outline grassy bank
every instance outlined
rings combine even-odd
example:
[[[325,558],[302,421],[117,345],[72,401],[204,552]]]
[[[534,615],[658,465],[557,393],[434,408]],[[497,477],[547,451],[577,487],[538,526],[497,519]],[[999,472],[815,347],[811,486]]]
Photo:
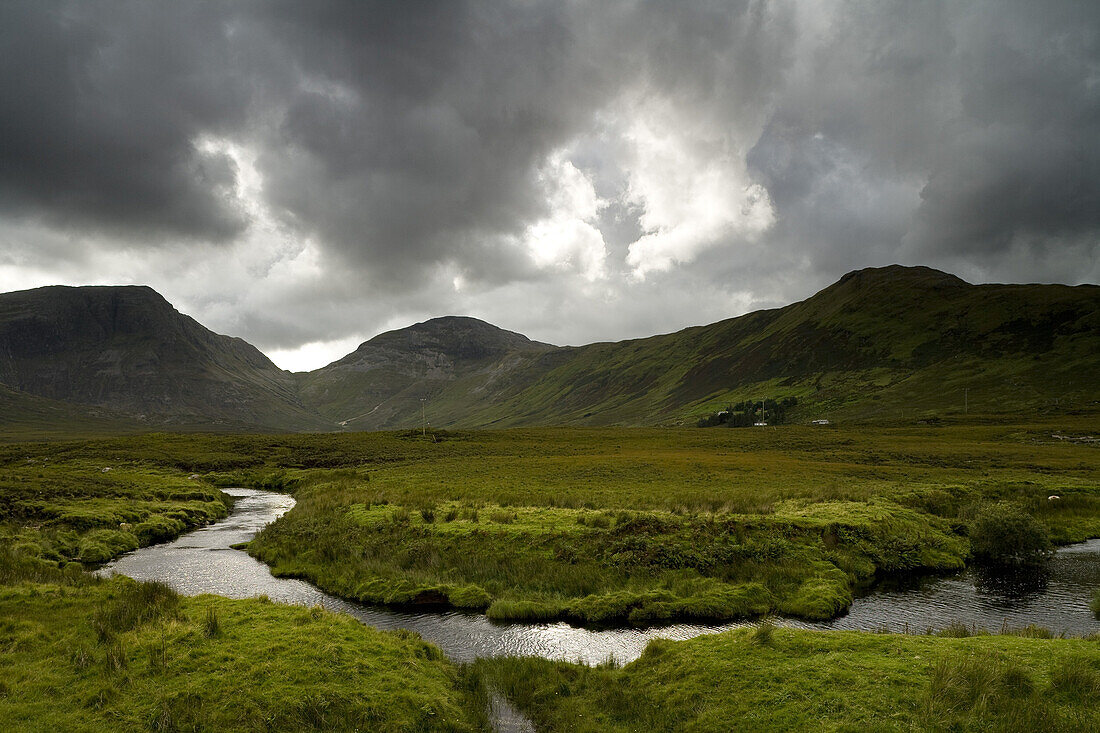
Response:
[[[375,631],[349,617],[313,609],[277,605],[260,600],[234,601],[212,596],[183,599],[159,584],[141,584],[121,578],[101,582],[77,570],[64,571],[8,555],[0,559],[0,729],[11,731],[52,730],[97,731],[198,730],[240,731],[281,730],[474,731],[485,727],[478,687],[435,648],[408,633]]]
[[[476,670],[544,731],[713,731],[717,730],[822,731],[1079,731],[1100,729],[1100,709],[1094,703],[1100,692],[1100,641],[991,636],[964,638],[866,634],[855,632],[811,632],[763,627],[680,642],[652,641],[640,659],[620,669],[608,666],[594,668],[533,658],[478,660]]]
[[[22,555],[44,559],[60,564],[68,562],[103,563],[124,552],[174,538],[183,532],[226,516],[230,500],[215,487],[180,470],[126,460],[97,460],[87,455],[65,460],[35,446],[34,455],[9,456],[0,466],[0,545],[15,548]]]
[[[769,515],[700,514],[657,511],[619,511],[445,503],[414,511],[404,505],[356,503],[328,518],[310,517],[315,505],[303,497],[303,515],[277,523],[252,544],[252,551],[278,574],[307,577],[336,594],[372,603],[449,603],[458,607],[485,608],[491,618],[535,620],[562,618],[589,624],[620,622],[650,623],[679,618],[718,620],[777,612],[810,618],[832,618],[851,603],[851,586],[879,571],[961,568],[967,547],[946,522],[884,500],[821,503],[783,502]]]
[[[443,604],[487,610],[492,618],[531,620],[564,618],[583,623],[653,622],[679,618],[724,619],[774,612],[810,618],[833,617],[850,604],[854,587],[880,573],[959,569],[969,556],[969,527],[989,505],[1007,504],[1035,518],[1056,543],[1100,536],[1100,499],[1093,447],[1051,438],[1054,427],[973,426],[814,430],[795,426],[774,430],[540,430],[450,434],[433,443],[411,434],[397,439],[419,444],[417,457],[340,469],[293,472],[298,506],[254,540],[249,550],[280,574],[306,578],[331,592],[367,602],[399,604]]]

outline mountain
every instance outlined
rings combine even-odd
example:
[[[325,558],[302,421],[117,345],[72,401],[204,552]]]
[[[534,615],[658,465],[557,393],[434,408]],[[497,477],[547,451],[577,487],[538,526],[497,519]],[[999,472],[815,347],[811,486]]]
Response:
[[[567,360],[493,404],[467,415],[464,424],[498,426],[529,423],[630,424],[680,423],[733,402],[749,399],[795,397],[801,404],[794,417],[897,418],[918,418],[965,410],[990,413],[1095,407],[1100,396],[1100,287],[1092,285],[971,285],[958,278],[929,268],[892,266],[855,271],[805,301],[671,334],[623,342],[591,345],[575,349]]]
[[[0,294],[0,382],[15,392],[59,402],[92,405],[120,413],[149,426],[180,426],[197,425],[227,429],[331,429],[331,424],[301,402],[292,375],[279,369],[263,354],[243,340],[215,334],[173,308],[165,299],[149,287],[50,287]]]
[[[497,427],[552,424],[605,425],[692,424],[698,417],[743,400],[795,398],[791,419],[915,420],[959,413],[1006,414],[1100,409],[1100,287],[1093,285],[975,285],[930,268],[895,266],[854,271],[805,301],[649,338],[565,348],[543,344],[470,317],[437,318],[376,336],[345,357],[315,372],[284,373],[247,342],[213,333],[181,314],[150,288],[44,288],[0,295],[0,428],[60,420],[87,430],[117,425],[235,430],[361,430],[416,427],[425,420],[435,427]]]
[[[493,401],[497,389],[523,373],[537,357],[557,348],[469,317],[442,317],[381,334],[362,344],[351,354],[319,370],[299,375],[301,397],[327,417],[350,429],[377,429],[418,424],[427,411],[421,400],[431,400],[433,422],[458,423],[478,402]]]

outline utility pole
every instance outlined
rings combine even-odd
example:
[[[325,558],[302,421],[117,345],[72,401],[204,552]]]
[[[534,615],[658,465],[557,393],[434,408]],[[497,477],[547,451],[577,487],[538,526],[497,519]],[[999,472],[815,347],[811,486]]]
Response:
[[[422,409],[422,436],[426,436],[426,408],[425,404],[428,398],[420,398]]]
[[[968,388],[964,388],[964,414],[968,414]]]

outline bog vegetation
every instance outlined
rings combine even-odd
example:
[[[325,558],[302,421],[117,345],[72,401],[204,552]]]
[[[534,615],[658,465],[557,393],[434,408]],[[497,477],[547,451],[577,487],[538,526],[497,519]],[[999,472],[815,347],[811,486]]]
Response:
[[[18,553],[56,563],[97,564],[138,545],[162,540],[226,514],[226,500],[216,487],[242,485],[295,493],[298,506],[252,541],[249,550],[280,574],[303,577],[338,595],[374,603],[443,605],[486,610],[493,619],[564,619],[588,624],[734,618],[775,612],[809,618],[831,618],[849,606],[854,588],[882,573],[957,569],[972,558],[1006,563],[1037,560],[1053,545],[1100,535],[1100,497],[1093,446],[1050,437],[1088,429],[1064,417],[1057,425],[963,425],[822,429],[798,426],[732,431],[637,429],[543,429],[478,432],[257,436],[162,435],[0,447],[0,538]]]
[[[1009,637],[980,636],[949,627],[941,638],[802,632],[768,626],[680,643],[657,642],[633,665],[591,668],[533,659],[484,660],[463,668],[408,634],[383,634],[322,610],[210,597],[181,598],[163,585],[96,579],[84,571],[136,546],[164,540],[225,515],[229,502],[218,487],[247,486],[295,493],[297,506],[249,545],[277,573],[303,577],[339,595],[375,602],[484,608],[493,619],[566,619],[579,623],[655,623],[684,618],[717,619],[780,613],[821,619],[843,611],[857,585],[884,573],[953,569],[971,561],[1031,563],[1055,545],[1100,536],[1100,492],[1094,446],[1066,438],[1095,432],[1086,418],[1060,418],[1058,423],[701,430],[540,429],[512,431],[261,436],[161,435],[0,445],[0,729],[264,729],[480,730],[488,688],[503,692],[545,730],[667,730],[847,728],[945,730],[1084,730],[1099,726],[1094,706],[1100,662],[1096,640],[1046,639],[1040,629]]]
[[[280,574],[305,578],[336,594],[371,603],[448,605],[486,610],[494,620],[542,620],[562,618],[578,623],[652,623],[678,619],[726,619],[772,613],[827,619],[846,609],[857,586],[883,573],[955,570],[974,557],[1000,562],[1040,561],[1050,545],[1100,535],[1100,500],[1091,448],[1051,438],[1051,428],[1035,426],[929,426],[889,429],[820,429],[792,427],[738,431],[559,429],[473,433],[393,436],[418,457],[323,471],[290,471],[299,505],[255,539],[249,550]]]
[[[7,731],[70,730],[104,731],[269,730],[475,731],[485,729],[483,690],[470,673],[447,661],[439,650],[407,632],[382,632],[363,626],[351,618],[315,608],[284,606],[259,600],[235,601],[213,596],[183,598],[159,583],[139,583],[122,577],[103,581],[74,567],[63,569],[4,550],[0,556],[0,729]]]
[[[866,634],[858,632],[810,632],[764,626],[681,642],[652,641],[638,660],[621,668],[612,663],[595,667],[531,658],[481,659],[474,666],[487,683],[506,694],[542,731],[566,731],[871,730],[878,731],[1030,731],[1071,732],[1100,729],[1100,710],[1094,699],[1100,692],[1100,639],[1036,639],[1035,634],[953,637]]]

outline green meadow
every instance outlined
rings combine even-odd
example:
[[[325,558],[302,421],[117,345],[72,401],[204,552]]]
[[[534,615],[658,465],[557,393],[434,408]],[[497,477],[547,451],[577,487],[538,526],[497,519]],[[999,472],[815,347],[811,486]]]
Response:
[[[251,486],[295,493],[298,505],[251,542],[248,550],[280,575],[304,578],[335,594],[371,603],[444,605],[484,610],[494,619],[533,620],[560,618],[583,624],[656,623],[680,619],[722,620],[776,613],[820,620],[844,612],[858,587],[885,573],[956,570],[971,559],[971,530],[996,513],[1015,512],[1056,545],[1100,536],[1100,494],[1095,445],[1066,439],[1090,433],[1090,417],[1062,417],[1057,422],[743,429],[554,428],[493,431],[265,435],[150,435],[0,446],[0,540],[18,553],[62,566],[70,562],[92,565],[225,516],[229,500],[218,487]]]
[[[409,633],[376,631],[349,617],[309,608],[285,606],[258,600],[236,601],[214,596],[180,597],[163,585],[118,578],[103,581],[74,569],[60,570],[4,552],[0,564],[0,729],[11,731],[259,731],[270,730],[472,731],[485,729],[483,692],[470,673],[448,662],[437,649]]]
[[[957,570],[971,558],[970,530],[991,513],[1014,511],[1057,545],[1100,535],[1100,500],[1094,447],[1051,437],[1088,428],[1086,422],[1076,425],[965,425],[882,428],[810,428],[674,430],[646,429],[549,429],[372,436],[388,459],[362,466],[285,472],[281,478],[298,498],[298,506],[255,538],[248,549],[280,575],[304,578],[337,595],[372,603],[448,605],[479,609],[500,620],[566,619],[579,624],[652,623],[681,619],[721,620],[774,613],[821,620],[845,611],[857,587],[887,573]],[[403,442],[410,457],[404,461],[388,449]]]
[[[280,575],[304,578],[337,595],[374,603],[475,609],[501,620],[564,619],[576,624],[657,624],[683,619],[717,620],[775,614],[826,619],[844,611],[858,587],[890,573],[948,572],[968,564],[1003,526],[1056,545],[1100,536],[1100,480],[1096,445],[1074,438],[1097,434],[1095,418],[1071,416],[1045,420],[921,425],[681,429],[563,428],[481,431],[268,435],[159,434],[0,445],[0,726],[6,730],[283,730],[287,729],[482,730],[489,690],[503,694],[544,730],[1089,730],[1100,726],[1092,701],[1100,691],[1100,647],[1095,639],[1052,639],[1036,628],[1015,636],[911,636],[786,630],[769,626],[678,642],[655,642],[630,665],[587,667],[536,659],[498,659],[457,666],[414,635],[382,633],[326,611],[212,597],[181,598],[160,585],[97,579],[85,571],[121,553],[224,517],[232,502],[219,488],[244,485],[295,494],[297,506],[251,541],[247,549]]]
[[[1041,630],[1025,629],[1020,634],[955,638],[850,632],[809,632],[763,626],[680,642],[652,641],[639,659],[619,669],[614,664],[591,667],[536,658],[481,659],[474,666],[487,683],[503,693],[543,731],[994,731],[1055,731],[1068,733],[1100,729],[1100,639],[1045,639]]]

